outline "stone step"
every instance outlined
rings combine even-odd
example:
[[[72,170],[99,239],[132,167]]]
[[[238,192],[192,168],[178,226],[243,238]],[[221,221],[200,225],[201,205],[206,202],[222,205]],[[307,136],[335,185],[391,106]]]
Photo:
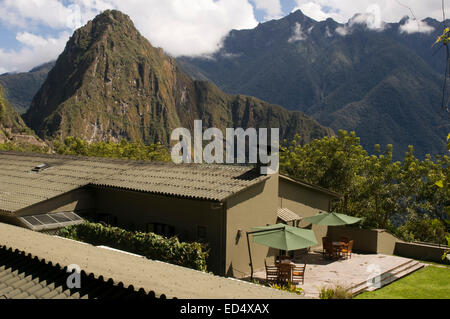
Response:
[[[362,282],[356,285],[351,288],[353,294],[356,295],[365,291],[373,291],[385,286],[392,282],[397,280],[411,273],[424,267],[424,265],[416,261],[412,260],[408,260],[408,261],[385,272],[380,275],[373,284],[367,282]]]
[[[383,282],[383,277],[385,278],[398,271],[400,271],[405,268],[408,268],[411,263],[414,261],[410,260],[409,260],[387,271],[386,271],[380,275],[379,282]],[[355,295],[365,291],[373,287],[370,287],[376,282],[370,283],[368,283],[368,281],[364,281],[350,288],[353,294]]]
[[[416,262],[417,263],[412,263],[406,267],[398,270],[397,272],[389,274],[387,272],[383,277],[381,283],[381,287],[383,287],[387,285],[416,271],[424,267],[424,265],[420,263]],[[366,290],[369,291],[373,291],[379,289],[374,287],[371,287]]]

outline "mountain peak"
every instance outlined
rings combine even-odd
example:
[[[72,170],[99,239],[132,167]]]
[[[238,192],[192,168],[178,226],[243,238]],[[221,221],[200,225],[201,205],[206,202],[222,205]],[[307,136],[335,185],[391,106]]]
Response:
[[[98,15],[91,21],[90,21],[84,26],[75,31],[74,35],[76,38],[77,34],[84,33],[85,41],[89,38],[93,38],[93,39],[101,37],[105,32],[114,33],[114,32],[122,34],[125,36],[134,36],[138,34],[138,32],[129,16],[119,11],[115,10],[106,10]]]
[[[299,9],[296,10],[290,13],[292,14],[289,15],[294,16],[302,17],[304,16],[303,12]]]
[[[305,141],[332,134],[331,130],[320,125],[299,112],[290,113],[280,107],[249,97],[226,95],[211,83],[194,81],[181,72],[174,59],[164,54],[162,50],[153,47],[135,28],[129,17],[118,11],[107,10],[74,33],[40,90],[34,98],[30,108],[23,118],[41,137],[62,139],[67,136],[75,136],[91,141],[118,141],[122,139],[152,143],[159,141],[169,145],[172,130],[179,127],[193,128],[194,119],[202,119],[206,127],[216,127],[222,129],[228,127],[270,127],[280,127],[280,138],[291,138],[297,133],[303,136]]]
[[[116,10],[105,10],[94,18],[92,22],[95,24],[125,24],[132,25],[134,28],[134,25],[130,17],[120,11]]]

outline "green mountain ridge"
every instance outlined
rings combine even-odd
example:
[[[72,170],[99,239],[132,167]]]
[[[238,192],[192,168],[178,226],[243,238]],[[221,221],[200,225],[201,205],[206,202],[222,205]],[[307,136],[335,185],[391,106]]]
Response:
[[[4,143],[9,142],[16,144],[26,144],[30,146],[44,147],[45,143],[36,138],[32,130],[28,128],[21,117],[10,104],[5,97],[4,88],[0,84],[0,144]]]
[[[161,142],[169,145],[171,131],[179,126],[193,130],[194,119],[202,119],[204,127],[216,127],[223,130],[228,127],[280,127],[280,138],[291,138],[296,134],[300,134],[306,143],[312,139],[334,134],[331,129],[324,127],[300,112],[290,112],[277,105],[270,104],[249,96],[226,94],[213,84],[205,81],[194,81],[182,72],[174,59],[166,55],[162,49],[154,48],[135,28],[129,17],[118,11],[107,10],[91,21],[85,26],[75,31],[44,83],[34,98],[28,111],[24,116],[25,121],[41,138],[52,139],[63,139],[67,136],[75,136],[91,141],[119,140],[124,139],[148,143]]]
[[[5,140],[5,137],[10,135],[13,133],[18,133],[27,132],[28,129],[20,116],[10,105],[8,101],[6,100],[3,87],[0,86],[0,139]]]
[[[54,65],[54,62],[49,62],[34,68],[28,72],[4,74],[0,75],[0,84],[5,88],[5,96],[13,107],[21,114],[26,112],[29,107],[34,96],[39,89],[46,78],[48,73]]]
[[[450,129],[449,116],[440,110],[445,57],[444,52],[431,47],[438,34],[442,32],[444,24],[432,19],[424,20],[435,28],[430,34],[408,34],[400,32],[401,27],[407,20],[386,25],[384,30],[370,30],[363,24],[341,24],[331,19],[318,22],[306,16],[299,10],[283,18],[259,24],[254,30],[232,30],[225,39],[222,48],[211,57],[181,57],[177,59],[183,69],[194,78],[208,78],[229,94],[240,93],[258,97],[271,103],[280,104],[291,110],[299,110],[333,129],[355,130],[365,148],[371,152],[375,144],[394,144],[394,153],[399,159],[410,144],[415,146],[416,154],[422,158],[426,153],[437,154],[445,151],[445,139]],[[344,37],[340,33],[343,29],[348,33]]]

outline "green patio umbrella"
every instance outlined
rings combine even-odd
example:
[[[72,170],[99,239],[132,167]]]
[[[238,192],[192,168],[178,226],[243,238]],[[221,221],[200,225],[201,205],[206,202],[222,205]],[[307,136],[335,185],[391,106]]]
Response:
[[[263,227],[257,227],[252,229],[253,237],[253,241],[262,245],[286,251],[301,249],[317,245],[318,244],[314,233],[312,230],[303,229],[283,224],[276,224]]]
[[[331,226],[336,226],[352,224],[356,223],[362,220],[360,219],[362,218],[353,217],[348,215],[336,213],[320,213],[317,215],[305,218],[303,220],[312,224]]]
[[[270,226],[252,228],[252,232],[247,232],[247,240],[250,260],[251,274],[251,280],[253,280],[253,265],[250,246],[249,235],[253,235],[253,241],[262,245],[286,251],[301,249],[317,245],[318,244],[314,233],[312,230],[303,229],[283,224],[268,225]]]

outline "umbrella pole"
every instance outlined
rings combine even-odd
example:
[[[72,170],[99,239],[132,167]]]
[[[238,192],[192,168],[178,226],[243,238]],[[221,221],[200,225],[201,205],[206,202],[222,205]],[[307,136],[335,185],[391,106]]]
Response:
[[[251,282],[253,282],[253,268],[251,252],[250,245],[249,236],[249,232],[246,232],[248,247],[249,256],[250,260],[250,265],[249,263],[251,270]]]
[[[280,228],[275,228],[267,230],[251,231],[253,232],[246,232],[248,247],[249,256],[250,260],[251,275],[251,280],[253,283],[253,266],[251,253],[249,237],[249,234],[253,234],[257,233],[268,232],[276,230],[283,230],[286,228],[284,227],[278,227]]]

